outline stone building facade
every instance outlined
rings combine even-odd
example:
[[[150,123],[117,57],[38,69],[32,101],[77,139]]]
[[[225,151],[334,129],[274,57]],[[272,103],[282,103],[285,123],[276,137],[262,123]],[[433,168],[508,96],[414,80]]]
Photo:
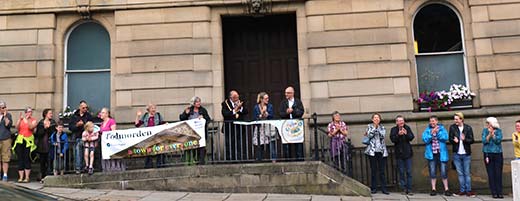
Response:
[[[509,139],[520,110],[517,106],[520,102],[520,65],[520,0],[270,0],[267,6],[268,15],[289,14],[294,20],[295,30],[289,31],[296,44],[296,55],[290,64],[298,68],[291,74],[297,74],[296,81],[288,84],[295,85],[306,108],[306,116],[316,112],[319,116],[319,124],[329,121],[329,114],[336,110],[344,114],[344,119],[351,125],[352,141],[360,146],[361,134],[372,112],[381,112],[388,128],[392,124],[394,115],[405,114],[416,135],[415,143],[421,145],[420,137],[430,113],[420,112],[414,101],[419,95],[417,69],[417,56],[414,41],[414,18],[420,9],[431,4],[441,4],[453,10],[460,21],[465,79],[469,87],[476,95],[469,109],[462,110],[467,116],[466,122],[479,132],[484,126],[484,116],[497,116],[504,127],[505,138]],[[223,24],[229,18],[249,15],[247,0],[80,0],[72,1],[50,0],[1,0],[0,5],[0,99],[7,101],[10,111],[18,111],[29,105],[37,109],[50,108],[60,111],[67,105],[76,106],[67,97],[69,74],[77,71],[67,71],[68,43],[71,32],[85,23],[94,23],[104,28],[109,36],[109,58],[107,71],[109,102],[105,106],[110,107],[118,123],[129,123],[133,121],[136,110],[151,102],[156,103],[168,122],[177,120],[178,115],[187,105],[190,97],[198,95],[215,119],[221,119],[220,104],[225,98],[227,90],[241,87],[225,85],[233,78],[228,76],[226,58]],[[246,72],[240,81],[255,86],[255,73]],[[485,188],[485,173],[481,171],[474,176],[478,187]],[[452,112],[436,112],[446,124],[451,124]],[[511,141],[505,141],[504,147],[505,158],[512,158]],[[414,159],[426,167],[419,147]],[[477,150],[473,162],[482,168],[481,156]],[[279,101],[284,87],[281,83],[279,91],[271,91]],[[417,170],[416,175],[426,175],[423,168]],[[510,168],[507,162],[504,174],[509,175]],[[254,65],[254,59],[249,59],[247,64]],[[252,20],[261,20],[263,16],[257,16]],[[259,41],[251,36],[247,41]],[[256,54],[242,57],[254,58]],[[481,145],[477,144],[474,149],[479,150]],[[427,183],[416,177],[419,183]],[[241,30],[243,34],[247,35],[247,30]],[[476,132],[477,139],[482,135]]]

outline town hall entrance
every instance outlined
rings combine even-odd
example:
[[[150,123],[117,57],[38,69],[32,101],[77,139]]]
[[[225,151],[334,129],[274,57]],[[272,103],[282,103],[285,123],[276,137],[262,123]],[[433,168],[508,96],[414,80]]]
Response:
[[[256,103],[257,94],[262,91],[267,92],[274,107],[275,114],[275,118],[278,118],[279,105],[284,96],[284,91],[286,87],[290,85],[295,87],[296,93],[296,97],[300,98],[299,81],[296,14],[282,14],[280,15],[270,15],[261,17],[243,16],[226,16],[222,18],[223,36],[224,54],[225,98],[227,98],[229,90],[236,89],[240,94],[250,112],[249,119],[251,119],[253,107]]]

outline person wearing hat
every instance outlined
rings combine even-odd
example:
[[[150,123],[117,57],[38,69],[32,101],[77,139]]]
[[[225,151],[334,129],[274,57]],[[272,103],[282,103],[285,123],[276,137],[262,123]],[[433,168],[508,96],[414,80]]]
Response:
[[[472,127],[464,122],[464,116],[462,112],[458,112],[454,114],[454,123],[449,128],[449,140],[452,145],[453,157],[453,161],[457,171],[460,189],[458,193],[455,193],[456,196],[464,196],[475,197],[475,195],[472,191],[471,186],[471,146],[474,142]]]
[[[482,134],[483,151],[484,155],[484,160],[488,176],[489,187],[491,191],[493,198],[503,198],[502,186],[503,158],[502,148],[501,144],[503,137],[498,120],[494,117],[488,117],[486,120],[486,125],[487,127],[483,129]]]

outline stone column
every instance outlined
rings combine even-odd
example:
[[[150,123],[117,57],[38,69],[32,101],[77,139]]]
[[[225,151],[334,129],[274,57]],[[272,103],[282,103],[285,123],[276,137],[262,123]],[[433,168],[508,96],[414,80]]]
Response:
[[[520,201],[520,160],[516,160],[511,162],[512,168],[512,182],[513,188],[512,186],[513,191],[513,195],[514,201]]]

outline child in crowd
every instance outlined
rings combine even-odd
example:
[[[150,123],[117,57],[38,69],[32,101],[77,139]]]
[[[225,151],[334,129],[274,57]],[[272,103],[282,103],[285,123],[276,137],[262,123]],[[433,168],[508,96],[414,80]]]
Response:
[[[53,162],[53,172],[55,176],[57,176],[59,172],[62,175],[64,175],[65,163],[65,158],[68,148],[68,136],[64,131],[63,133],[63,128],[64,126],[62,121],[58,121],[56,125],[56,130],[53,134],[52,132],[50,139],[54,149],[50,149],[52,150],[50,151],[55,153],[51,155]]]
[[[95,147],[97,146],[97,142],[99,135],[98,131],[94,131],[94,124],[90,121],[86,123],[84,127],[85,129],[82,135],[82,140],[84,144],[84,151],[85,169],[88,170],[88,174],[91,175],[93,174],[93,170],[94,156]]]

